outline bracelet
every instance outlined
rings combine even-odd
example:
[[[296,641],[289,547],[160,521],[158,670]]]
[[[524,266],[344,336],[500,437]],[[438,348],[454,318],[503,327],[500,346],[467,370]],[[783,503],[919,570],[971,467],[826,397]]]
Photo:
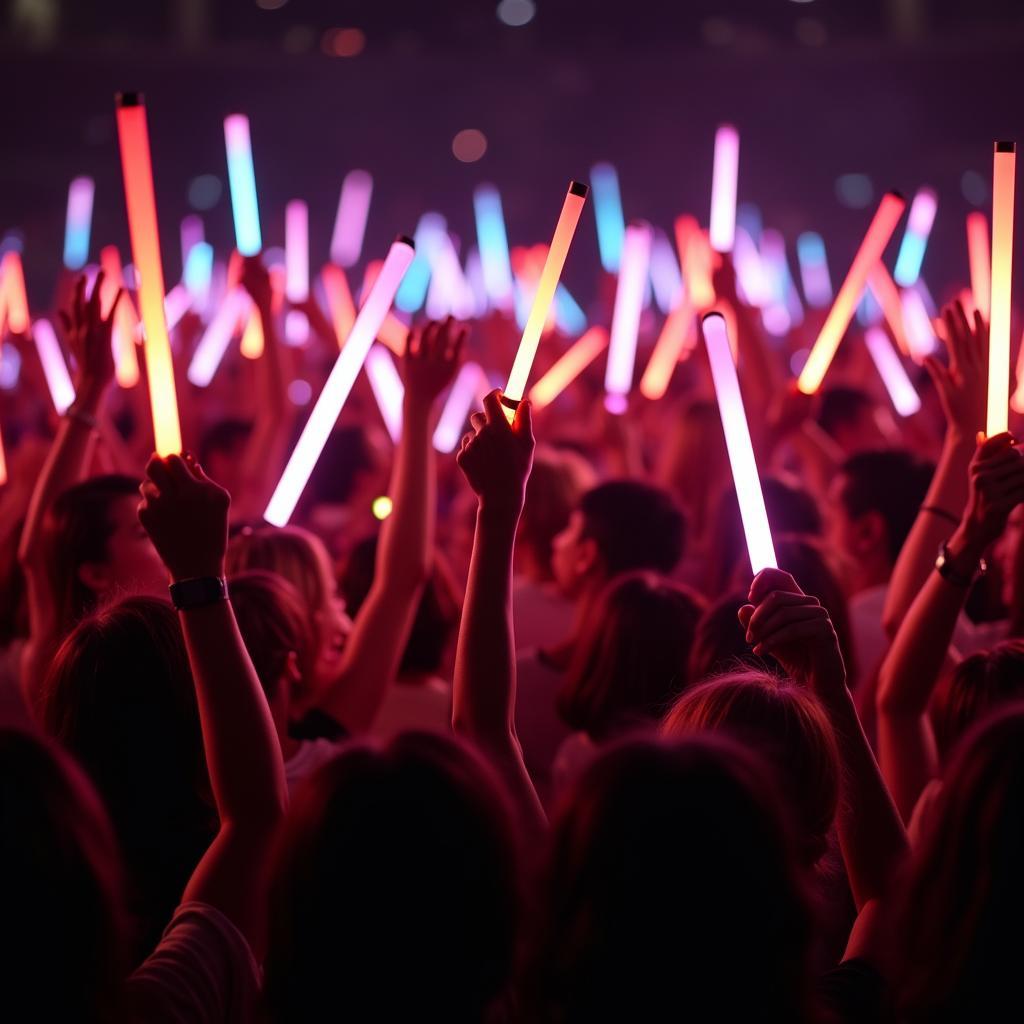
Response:
[[[953,586],[964,589],[971,587],[976,579],[987,572],[987,564],[984,558],[980,559],[974,572],[969,575],[962,575],[954,566],[946,543],[943,543],[940,547],[935,563],[935,568],[941,577]]]
[[[169,590],[172,603],[177,611],[185,611],[215,604],[228,599],[228,590],[226,580],[222,577],[198,577],[181,580],[171,584]]]
[[[73,422],[77,422],[88,427],[93,430],[99,430],[99,423],[97,417],[78,408],[73,404],[65,410],[63,415],[65,419]]]
[[[926,505],[921,505],[919,511],[923,513],[928,513],[947,520],[955,525],[959,525],[960,519],[952,513],[938,506]]]

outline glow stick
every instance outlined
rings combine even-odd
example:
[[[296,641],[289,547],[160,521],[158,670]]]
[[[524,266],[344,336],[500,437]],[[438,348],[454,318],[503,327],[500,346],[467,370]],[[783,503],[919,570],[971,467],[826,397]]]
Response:
[[[921,407],[921,400],[887,334],[881,328],[873,327],[866,331],[865,340],[869,353],[884,384],[895,409],[900,416],[907,417],[919,411]]]
[[[196,214],[190,214],[182,219],[179,230],[180,236],[182,267],[187,266],[188,259],[193,249],[197,245],[204,243],[205,239],[204,225],[201,217]]]
[[[165,316],[169,332],[175,328],[192,305],[192,298],[183,283],[174,286],[165,298],[164,304]]]
[[[360,304],[370,292],[383,266],[383,260],[369,260],[365,266],[363,278],[359,291]]]
[[[115,361],[115,378],[119,386],[127,389],[137,385],[140,375],[136,343],[140,333],[141,323],[132,298],[126,291],[119,302],[115,313],[112,334],[112,348]],[[105,246],[100,252],[100,266],[104,274],[101,295],[101,306],[106,316],[110,316],[110,311],[119,290],[124,284],[123,271],[119,252],[116,246]]]
[[[1008,429],[1010,347],[1011,286],[1015,173],[1015,142],[995,142],[993,171],[991,289],[990,309],[988,391],[986,433],[990,437]]]
[[[344,270],[333,264],[326,264],[321,271],[321,280],[339,347],[343,346],[355,320],[356,310]]]
[[[357,263],[361,255],[373,186],[372,176],[368,172],[356,169],[349,172],[343,180],[330,249],[332,261],[342,267],[350,267]]]
[[[883,263],[879,262],[870,270],[868,280],[870,292],[878,303],[891,332],[901,352],[908,355],[912,353],[912,346],[905,325],[903,299],[894,281]]]
[[[69,186],[63,256],[64,266],[70,270],[79,270],[86,264],[88,257],[95,188],[94,179],[87,177],[77,177],[71,181]]]
[[[662,231],[658,230],[653,235],[650,258],[650,278],[656,303],[661,311],[668,314],[677,306],[681,299],[683,290],[680,268],[670,242]]]
[[[778,567],[742,398],[724,316],[712,312],[703,318],[703,332],[710,363],[711,371],[752,569],[755,575],[765,568]]]
[[[234,114],[224,118],[224,129],[229,181],[237,249],[244,257],[258,254],[262,248],[262,243],[249,121],[248,117],[242,114]]]
[[[395,444],[399,442],[402,430],[402,406],[404,394],[404,387],[394,362],[387,349],[380,345],[373,345],[366,356],[365,369],[375,398],[389,435]]]
[[[761,238],[760,254],[767,281],[767,292],[768,298],[762,313],[762,319],[767,330],[774,335],[782,336],[796,323],[802,321],[802,308],[792,302],[792,283],[790,279],[784,238],[780,232],[772,229],[764,229]],[[734,337],[734,332],[730,332],[730,337]]]
[[[473,316],[473,300],[449,233],[445,232],[437,238],[431,261],[431,275],[425,310],[430,319],[441,319],[450,313],[461,320]]]
[[[988,321],[990,313],[991,285],[991,251],[987,221],[985,215],[978,210],[967,215],[966,224],[971,286],[975,306],[982,314],[984,319]]]
[[[40,318],[35,321],[32,328],[33,337],[53,403],[58,414],[62,415],[75,399],[75,392],[64,356],[55,331],[48,320]]]
[[[625,224],[617,173],[611,164],[602,161],[591,168],[591,182],[601,264],[605,271],[616,274],[619,270],[625,232]]]
[[[932,323],[920,294],[914,287],[901,292],[902,317],[906,328],[906,338],[909,348],[909,353],[916,363],[921,363],[925,357],[931,354],[937,346]]]
[[[909,211],[907,225],[898,254],[893,274],[896,283],[904,287],[912,286],[918,279],[929,236],[937,210],[937,196],[934,190],[923,186],[915,195]]]
[[[812,232],[804,232],[797,238],[797,255],[805,298],[808,304],[815,308],[824,308],[832,299],[832,287],[828,267],[824,241],[819,234]]]
[[[229,344],[243,317],[247,317],[253,306],[251,299],[242,287],[237,287],[228,292],[223,302],[209,323],[195,350],[187,372],[187,379],[199,388],[208,386],[227,349]]]
[[[308,419],[264,514],[264,518],[273,525],[282,526],[288,522],[344,405],[357,375],[414,256],[412,239],[400,237],[392,245],[379,275],[357,316],[344,348],[340,352],[322,391]]]
[[[30,324],[30,317],[22,263],[20,253],[10,249],[0,260],[0,288],[2,288],[5,303],[7,328],[13,334],[22,335],[28,332]]]
[[[711,248],[718,252],[730,252],[733,247],[736,219],[736,199],[738,174],[739,136],[735,126],[724,124],[718,127],[715,138],[709,237]]]
[[[712,253],[706,238],[693,216],[685,215],[678,218],[675,223],[676,242],[683,274],[690,300],[696,311],[707,309],[715,302],[715,294],[711,275],[712,267]]]
[[[559,330],[565,334],[575,336],[583,332],[587,326],[587,318],[582,308],[562,282],[559,282],[555,295],[554,307],[555,311],[555,321]]]
[[[514,411],[524,396],[529,375],[556,289],[588,192],[587,185],[571,180],[555,229],[528,320],[522,336],[508,381],[502,397],[507,418],[512,422]]]
[[[513,282],[506,228],[500,195],[496,187],[492,185],[481,185],[474,191],[473,198],[477,237],[486,290],[495,309],[507,310],[511,308],[513,297]]]
[[[435,254],[442,238],[447,235],[447,225],[444,217],[439,214],[428,212],[421,216],[414,235],[416,250],[416,254],[412,265],[403,280],[395,301],[397,308],[405,312],[414,313],[422,307],[426,298],[433,266]]]
[[[736,225],[732,257],[741,294],[748,304],[761,308],[771,300],[769,275],[760,253],[751,236],[740,224]]]
[[[473,247],[467,256],[464,275],[468,289],[468,293],[472,299],[472,314],[473,318],[485,316],[490,306],[479,249]]]
[[[393,313],[388,312],[378,332],[377,339],[387,347],[395,355],[400,357],[404,356],[409,327],[396,317]]]
[[[190,249],[184,266],[183,277],[184,284],[196,305],[200,307],[205,307],[209,299],[212,278],[214,259],[213,246],[203,240],[194,244]]]
[[[665,320],[640,382],[639,389],[642,395],[649,400],[658,400],[664,396],[693,326],[693,309],[686,300]]]
[[[8,475],[6,459],[3,440],[2,431],[0,431],[0,487],[8,481]]]
[[[743,228],[750,236],[755,245],[760,244],[760,238],[763,227],[763,218],[760,209],[755,203],[745,202],[737,205],[736,223],[738,227]]]
[[[626,412],[628,394],[632,387],[636,348],[643,301],[643,293],[648,274],[651,243],[651,227],[645,224],[630,224],[626,230],[621,257],[619,276],[610,335],[610,342],[605,379],[605,407],[615,415]]]
[[[874,216],[809,356],[798,378],[798,387],[804,394],[812,394],[818,390],[852,317],[871,270],[880,260],[905,207],[905,201],[898,193],[890,192],[885,194]]]
[[[474,362],[466,362],[460,369],[451,388],[432,438],[433,447],[440,453],[451,453],[459,442],[470,410],[476,398],[482,381],[486,384],[486,379],[480,366]]]
[[[308,230],[308,208],[306,203],[300,200],[293,200],[287,204],[285,212],[285,241],[286,277],[285,293],[289,302],[298,303],[306,301],[309,295],[309,253]],[[287,313],[285,321],[285,338],[291,345],[302,345],[308,340],[309,328],[307,317],[303,312],[293,309]]]
[[[591,328],[573,343],[549,369],[530,389],[529,398],[535,409],[541,409],[550,404],[607,348],[609,341],[608,331],[597,326]]]

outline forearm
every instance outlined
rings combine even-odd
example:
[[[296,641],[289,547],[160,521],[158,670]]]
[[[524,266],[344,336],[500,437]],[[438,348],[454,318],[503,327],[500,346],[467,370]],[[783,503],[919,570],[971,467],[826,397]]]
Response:
[[[939,546],[953,532],[966,504],[968,493],[968,470],[975,448],[973,439],[948,435],[940,459],[923,505],[900,552],[888,588],[882,621],[890,637],[895,634],[930,572]]]

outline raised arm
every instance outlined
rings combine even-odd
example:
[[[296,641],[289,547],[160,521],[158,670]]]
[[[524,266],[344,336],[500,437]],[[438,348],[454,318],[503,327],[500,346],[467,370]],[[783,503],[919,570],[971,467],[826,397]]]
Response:
[[[837,739],[842,765],[842,799],[838,820],[838,836],[856,907],[860,910],[871,900],[882,896],[909,849],[905,831],[862,728],[846,680],[845,668],[832,622],[817,598],[804,594],[791,575],[779,570],[765,569],[752,582],[748,603],[738,613],[756,655],[772,655],[793,678],[807,684],[823,704]]]
[[[404,364],[405,382],[402,435],[396,451],[391,483],[392,513],[382,526],[373,582],[347,641],[339,675],[326,694],[321,695],[317,704],[355,734],[370,729],[401,660],[422,591],[431,569],[436,503],[436,477],[432,439],[432,408],[437,397],[451,381],[467,331],[450,319],[442,323],[430,323],[420,330],[410,332]]]
[[[265,877],[274,834],[286,811],[287,795],[282,757],[275,727],[260,683],[241,637],[226,590],[218,598],[215,581],[223,581],[230,499],[226,491],[210,480],[196,463],[173,455],[163,459],[154,456],[148,465],[138,516],[169,571],[172,584],[205,580],[215,591],[199,598],[173,590],[196,689],[205,753],[220,825],[216,836],[186,886],[183,902],[198,901],[213,905],[235,923],[259,957],[264,941]]]
[[[879,758],[882,770],[905,821],[909,821],[917,801],[926,784],[938,775],[939,767],[935,740],[928,714],[928,704],[946,659],[954,630],[982,555],[1004,530],[1010,511],[1024,499],[1024,458],[1009,434],[1000,434],[981,443],[970,466],[969,499],[962,519],[950,537],[948,525],[944,534],[946,565],[943,573],[931,571],[912,602],[880,670],[877,698]]]
[[[471,420],[475,433],[465,436],[456,460],[478,498],[476,530],[456,654],[453,700],[453,728],[477,744],[499,769],[521,809],[525,824],[534,835],[546,829],[546,817],[526,768],[514,724],[516,669],[512,611],[512,567],[515,536],[525,497],[526,484],[532,464],[534,444],[529,402],[521,402],[511,425],[507,421],[497,390],[485,397],[483,414],[475,413]]]
[[[114,314],[122,292],[118,294],[105,320],[102,316],[100,298],[103,280],[101,270],[88,299],[84,277],[78,278],[70,311],[59,314],[78,368],[75,400],[62,417],[59,428],[31,497],[19,545],[18,555],[26,580],[29,620],[29,640],[22,655],[21,676],[23,691],[30,707],[34,707],[38,690],[55,647],[60,640],[57,613],[58,602],[46,569],[47,560],[45,519],[57,497],[86,476],[94,449],[105,395],[115,373],[111,344]]]
[[[986,392],[986,361],[988,330],[979,313],[975,314],[973,326],[969,323],[960,301],[944,309],[944,339],[949,355],[948,368],[932,357],[924,363],[936,386],[947,421],[946,434],[941,455],[924,503],[900,552],[888,587],[882,622],[890,637],[894,636],[930,572],[939,546],[949,535],[958,522],[967,501],[968,466],[974,453],[977,433],[984,428]]]

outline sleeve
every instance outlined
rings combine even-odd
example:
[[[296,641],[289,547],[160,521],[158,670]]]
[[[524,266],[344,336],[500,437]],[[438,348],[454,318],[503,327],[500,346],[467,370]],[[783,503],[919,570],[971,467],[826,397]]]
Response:
[[[216,908],[203,903],[191,902],[180,905],[156,949],[126,982],[127,1019],[135,1024],[246,1024],[256,1018],[260,995],[260,971],[246,940],[232,922]]]

